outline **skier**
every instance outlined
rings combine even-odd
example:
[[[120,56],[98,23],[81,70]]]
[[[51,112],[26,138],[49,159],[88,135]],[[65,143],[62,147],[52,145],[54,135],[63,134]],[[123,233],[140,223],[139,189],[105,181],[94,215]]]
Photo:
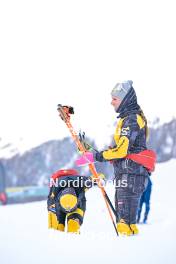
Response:
[[[109,161],[113,162],[116,185],[115,204],[117,215],[116,222],[117,220],[117,229],[120,234],[130,235],[137,234],[139,232],[136,224],[138,207],[141,196],[147,185],[149,176],[154,169],[154,164],[156,160],[156,154],[151,150],[147,150],[146,143],[147,133],[148,135],[147,121],[140,107],[137,102],[137,97],[131,81],[126,81],[121,83],[117,83],[111,93],[112,99],[111,103],[114,108],[115,112],[119,113],[118,119],[120,118],[115,132],[113,148],[99,152],[93,152],[93,159],[100,162]],[[118,183],[126,181],[125,185]],[[87,160],[87,153],[84,155]]]
[[[51,184],[47,202],[48,208],[48,221],[49,227],[61,231],[65,231],[65,226],[67,221],[67,232],[75,233],[80,234],[80,226],[82,225],[84,216],[86,209],[86,203],[85,192],[87,189],[92,187],[93,182],[91,177],[81,176],[79,174],[76,170],[72,169],[68,169],[66,170],[59,170],[52,175],[51,179],[55,181],[54,184]]]
[[[7,203],[7,197],[5,187],[5,170],[3,165],[0,161],[0,202],[4,205],[8,204]]]
[[[145,209],[143,223],[145,224],[147,222],[148,216],[150,209],[150,200],[152,188],[152,183],[150,178],[148,179],[148,183],[147,187],[143,193],[140,200],[138,211],[137,223],[141,222],[140,221],[141,213],[144,202],[145,204]]]

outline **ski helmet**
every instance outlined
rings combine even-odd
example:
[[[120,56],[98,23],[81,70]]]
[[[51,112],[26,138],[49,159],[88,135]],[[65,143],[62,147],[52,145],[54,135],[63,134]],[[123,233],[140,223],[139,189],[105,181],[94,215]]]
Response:
[[[56,179],[63,176],[74,176],[79,175],[78,171],[74,169],[63,169],[59,170],[54,173],[53,174],[51,177],[52,179]]]

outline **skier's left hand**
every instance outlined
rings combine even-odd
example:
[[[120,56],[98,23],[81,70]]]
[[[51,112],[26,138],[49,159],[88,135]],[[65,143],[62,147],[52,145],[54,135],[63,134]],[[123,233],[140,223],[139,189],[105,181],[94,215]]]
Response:
[[[91,151],[89,152],[96,151],[96,149],[94,149],[94,147],[88,142],[87,141],[85,138],[85,132],[81,132],[80,130],[79,135],[79,139],[81,143],[84,147],[86,151]]]

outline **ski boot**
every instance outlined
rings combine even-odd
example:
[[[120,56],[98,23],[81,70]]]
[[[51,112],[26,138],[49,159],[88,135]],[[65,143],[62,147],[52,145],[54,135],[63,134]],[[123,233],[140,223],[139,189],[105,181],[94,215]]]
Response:
[[[67,232],[71,233],[80,234],[80,227],[79,220],[77,219],[69,219],[67,225]]]
[[[117,222],[117,230],[120,235],[124,235],[129,236],[133,234],[133,233],[129,225],[126,223],[125,222],[122,218],[118,224]]]
[[[139,233],[139,231],[136,224],[130,224],[130,227],[133,233],[133,235],[135,235]]]
[[[117,225],[117,230],[119,234],[128,236],[138,234],[139,232],[138,228],[137,228],[136,224],[129,224],[125,223],[125,222],[122,218],[119,223]]]
[[[48,211],[48,228],[50,228],[60,231],[64,232],[65,228],[64,224],[62,224],[57,221],[57,217],[56,214],[50,211]]]

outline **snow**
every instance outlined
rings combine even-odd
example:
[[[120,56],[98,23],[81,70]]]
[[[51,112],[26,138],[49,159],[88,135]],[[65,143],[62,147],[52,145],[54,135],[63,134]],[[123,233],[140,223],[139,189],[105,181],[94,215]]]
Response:
[[[175,237],[176,233],[175,228],[176,217],[175,206],[175,192],[176,180],[175,176],[176,164],[176,159],[171,161],[157,165],[156,170],[152,175],[153,187],[151,208],[148,225],[139,225],[140,233],[138,236],[128,237],[116,237],[113,227],[106,210],[100,191],[96,187],[87,192],[87,208],[83,226],[81,230],[81,235],[75,235],[63,233],[47,229],[47,217],[46,202],[38,202],[26,204],[11,205],[4,207],[0,206],[0,264],[43,263],[57,263],[61,264],[74,263],[120,263],[162,263],[167,263],[171,264],[176,262],[175,241]],[[108,185],[106,189],[112,200],[114,196],[114,191],[112,186]]]

